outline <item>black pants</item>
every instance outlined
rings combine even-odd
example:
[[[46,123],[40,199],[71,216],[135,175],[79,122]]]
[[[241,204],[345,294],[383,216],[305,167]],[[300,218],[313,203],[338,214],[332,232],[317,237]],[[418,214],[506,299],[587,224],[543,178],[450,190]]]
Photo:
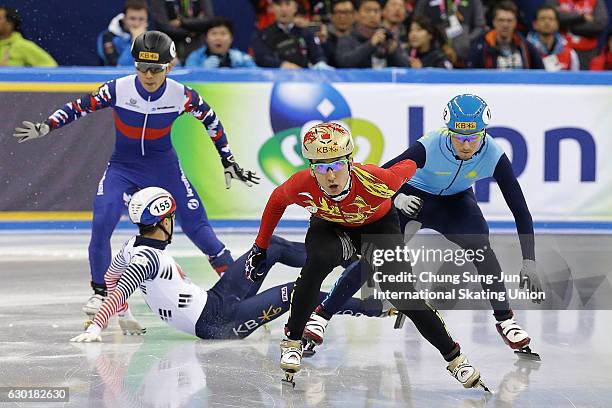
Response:
[[[305,264],[295,284],[292,295],[289,319],[286,328],[287,336],[293,340],[300,340],[306,324],[310,315],[316,306],[320,302],[319,293],[323,281],[335,267],[339,265],[351,255],[349,247],[354,248],[362,254],[362,235],[377,235],[378,240],[383,240],[382,244],[387,248],[403,244],[400,233],[399,220],[396,212],[393,207],[389,213],[379,220],[370,224],[357,227],[347,227],[315,217],[311,218],[305,241],[307,255]],[[423,301],[415,301],[421,304],[411,307],[403,312],[411,319],[421,334],[447,359],[456,356],[459,351],[457,345],[446,330],[444,323],[437,313],[433,310]],[[367,268],[372,273],[373,269]]]
[[[497,258],[490,245],[488,225],[477,202],[476,198],[471,188],[457,194],[444,196],[433,195],[418,189],[406,183],[398,192],[408,195],[414,195],[423,199],[423,207],[416,220],[422,224],[421,228],[432,229],[440,233],[463,249],[484,250],[482,261],[475,260],[474,264],[479,274],[483,276],[494,276],[491,284],[482,281],[482,286],[484,290],[498,293],[507,291],[505,285],[501,278],[502,269]],[[507,300],[490,299],[490,301],[496,320],[505,320],[513,315]],[[410,219],[400,212],[399,217],[402,232]]]

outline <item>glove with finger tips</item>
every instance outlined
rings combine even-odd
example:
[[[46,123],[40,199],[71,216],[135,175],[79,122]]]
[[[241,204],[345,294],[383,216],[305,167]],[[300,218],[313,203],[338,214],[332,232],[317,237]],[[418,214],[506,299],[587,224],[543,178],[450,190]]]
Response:
[[[266,258],[266,249],[260,248],[257,244],[253,244],[253,246],[248,255],[245,264],[245,271],[246,277],[250,280],[254,282],[261,280],[265,274]]]
[[[39,138],[44,136],[50,132],[50,127],[45,123],[35,123],[27,121],[22,121],[23,127],[19,127],[15,128],[15,132],[12,136],[19,138],[18,143],[21,143],[28,140],[33,139]]]
[[[222,158],[222,164],[224,167],[224,172],[226,183],[226,187],[228,190],[231,186],[231,180],[234,179],[241,181],[250,187],[254,184],[259,184],[260,179],[254,171],[242,169],[235,161],[233,155],[227,156],[229,157]]]
[[[78,335],[70,339],[70,342],[101,342],[101,336],[100,336],[102,329],[95,324],[91,323],[85,332]]]
[[[416,218],[420,212],[422,208],[423,204],[423,200],[417,196],[411,195],[407,195],[400,193],[395,197],[394,202],[395,207],[401,211],[407,216],[411,218]]]
[[[542,285],[538,275],[536,271],[536,264],[534,260],[524,259],[522,268],[520,272],[520,279],[519,288],[527,290],[528,292],[539,293],[543,293]],[[542,299],[535,297],[531,299],[533,303],[541,303]]]

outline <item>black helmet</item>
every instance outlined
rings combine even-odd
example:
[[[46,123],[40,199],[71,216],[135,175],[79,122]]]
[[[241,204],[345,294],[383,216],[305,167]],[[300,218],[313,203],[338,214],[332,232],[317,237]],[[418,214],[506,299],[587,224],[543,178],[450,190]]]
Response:
[[[168,35],[159,31],[148,31],[136,37],[132,45],[131,53],[136,62],[143,62],[163,64],[170,63],[176,56],[176,51],[175,44]]]

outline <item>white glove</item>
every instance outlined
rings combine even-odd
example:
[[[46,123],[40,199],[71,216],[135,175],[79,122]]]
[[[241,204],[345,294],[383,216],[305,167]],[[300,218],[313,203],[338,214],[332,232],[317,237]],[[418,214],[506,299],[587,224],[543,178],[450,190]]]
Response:
[[[121,329],[124,335],[141,335],[146,333],[146,328],[141,325],[133,316],[129,308],[126,311],[118,313],[118,321]]]
[[[19,127],[15,128],[15,132],[12,136],[19,138],[18,143],[21,143],[28,140],[33,139],[39,138],[44,136],[50,132],[49,126],[45,123],[34,123],[27,121],[23,121],[22,123],[24,127]]]
[[[421,210],[423,204],[423,200],[417,196],[411,195],[410,196],[400,193],[395,197],[394,202],[395,207],[401,211],[407,216],[411,218],[416,218]]]
[[[519,289],[525,289],[529,292],[539,293],[543,292],[541,283],[536,271],[536,264],[534,260],[524,259],[522,268],[520,272],[520,278]],[[541,303],[542,299],[534,298],[531,300],[535,303]]]
[[[70,339],[70,342],[101,342],[101,336],[100,336],[102,329],[95,324],[91,323],[85,332],[78,335]]]

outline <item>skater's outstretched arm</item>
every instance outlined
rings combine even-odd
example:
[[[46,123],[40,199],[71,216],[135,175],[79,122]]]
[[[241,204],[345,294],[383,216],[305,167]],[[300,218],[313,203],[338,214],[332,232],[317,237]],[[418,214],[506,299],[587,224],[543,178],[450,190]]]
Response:
[[[504,153],[500,158],[495,168],[493,176],[497,182],[504,198],[513,215],[520,241],[523,259],[535,260],[534,240],[533,238],[534,232],[532,218],[520,185],[514,173],[510,161]]]
[[[27,140],[38,138],[44,136],[53,130],[62,127],[87,114],[110,106],[114,106],[116,98],[115,89],[115,81],[113,80],[105,83],[92,93],[83,97],[67,103],[61,108],[56,111],[43,122],[39,123],[35,123],[27,121],[23,121],[23,127],[16,128],[13,136],[18,137],[20,143]]]
[[[200,121],[201,121],[215,146],[221,159],[224,170],[226,181],[226,188],[230,188],[232,178],[241,181],[250,187],[254,184],[259,184],[260,179],[254,171],[242,169],[236,162],[233,155],[230,150],[224,127],[214,111],[195,90],[185,86],[185,95],[186,101],[184,105],[184,111],[190,114]]]
[[[147,279],[153,279],[156,275],[158,271],[160,262],[157,253],[153,250],[144,247],[134,254],[131,259],[129,264],[119,279],[116,288],[104,301],[95,316],[92,323],[84,334],[75,337],[70,341],[100,341],[100,333],[107,325],[110,318],[124,308],[124,305],[133,292]]]
[[[415,162],[418,168],[422,168],[425,166],[426,158],[426,150],[424,146],[420,142],[416,142],[400,155],[389,161],[381,166],[383,168],[389,168],[399,162],[403,160],[411,160]]]

